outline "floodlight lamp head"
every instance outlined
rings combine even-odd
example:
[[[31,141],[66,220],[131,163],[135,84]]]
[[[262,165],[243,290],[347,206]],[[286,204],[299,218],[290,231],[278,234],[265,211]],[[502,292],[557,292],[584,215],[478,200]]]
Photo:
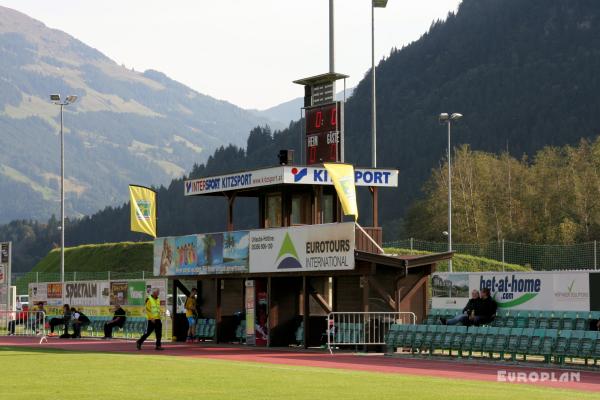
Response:
[[[65,102],[67,104],[71,104],[75,102],[78,98],[78,96],[74,95],[68,95]]]
[[[439,116],[439,121],[441,124],[446,123],[449,119],[450,118],[448,113],[441,113]]]
[[[372,6],[375,8],[385,8],[387,5],[388,0],[372,0]]]
[[[456,121],[463,117],[463,115],[459,113],[453,113],[450,117],[450,118],[452,121]]]
[[[448,231],[443,231],[442,234],[444,236],[448,236],[449,235]]]
[[[55,103],[60,103],[60,94],[51,94],[50,96],[50,100]]]

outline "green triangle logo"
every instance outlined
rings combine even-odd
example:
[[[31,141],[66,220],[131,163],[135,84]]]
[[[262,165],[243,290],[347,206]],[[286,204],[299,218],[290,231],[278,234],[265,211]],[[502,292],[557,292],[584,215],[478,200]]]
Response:
[[[292,255],[293,256],[298,260],[298,256],[294,245],[290,237],[288,232],[286,232],[283,242],[278,255],[276,259],[280,259],[283,255],[288,254]]]

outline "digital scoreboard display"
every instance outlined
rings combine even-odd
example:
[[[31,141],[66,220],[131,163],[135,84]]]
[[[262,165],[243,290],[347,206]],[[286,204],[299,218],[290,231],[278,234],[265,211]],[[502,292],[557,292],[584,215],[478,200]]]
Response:
[[[307,165],[316,164],[326,162],[334,162],[341,161],[342,131],[341,127],[342,115],[342,107],[340,102],[335,102],[329,104],[307,108],[306,111],[306,161]]]

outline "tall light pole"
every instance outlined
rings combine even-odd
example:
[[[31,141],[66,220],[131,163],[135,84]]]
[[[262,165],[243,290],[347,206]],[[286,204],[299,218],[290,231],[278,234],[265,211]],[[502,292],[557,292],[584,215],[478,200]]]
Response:
[[[371,155],[372,167],[377,168],[377,156],[376,133],[376,82],[375,59],[375,21],[374,16],[375,8],[386,8],[388,0],[372,0],[372,11],[371,15],[372,19],[372,55],[372,67],[371,71],[372,79],[372,94],[371,127],[372,133],[371,148],[372,152]],[[373,208],[372,212],[373,216],[373,227],[378,227],[378,196],[377,187],[371,187]]]
[[[385,8],[387,4],[388,0],[372,0],[372,61],[372,71],[371,69],[372,77],[372,119],[371,123],[372,133],[372,152],[371,156],[372,160],[372,167],[377,168],[376,148],[376,82],[375,59],[375,26],[374,13],[375,8]]]
[[[68,95],[65,100],[61,102],[61,98],[59,94],[50,94],[50,100],[56,105],[60,106],[60,158],[61,180],[60,189],[61,197],[60,201],[61,205],[61,223],[60,227],[61,231],[61,259],[60,263],[61,267],[61,283],[64,282],[64,259],[65,237],[65,223],[64,200],[64,146],[63,123],[63,107],[73,103],[78,99],[76,95]]]
[[[439,116],[439,122],[442,124],[447,124],[448,144],[447,150],[448,168],[448,239],[448,251],[451,252],[452,250],[452,203],[451,174],[451,128],[452,122],[460,119],[463,115],[459,113],[453,113],[450,115],[447,113],[441,113]],[[452,272],[452,261],[451,258],[448,262],[448,272]]]

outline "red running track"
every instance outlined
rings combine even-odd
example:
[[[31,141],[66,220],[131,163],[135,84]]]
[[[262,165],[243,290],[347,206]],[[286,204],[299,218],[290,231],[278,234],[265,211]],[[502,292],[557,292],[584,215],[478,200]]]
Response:
[[[514,373],[523,372],[528,373],[532,372],[553,374],[558,379],[564,372],[580,372],[580,382],[539,381],[526,383],[566,389],[600,392],[600,368],[577,371],[573,368],[565,369],[545,367],[534,364],[530,366],[461,360],[449,360],[388,357],[381,355],[360,355],[345,353],[331,355],[322,351],[308,351],[293,349],[264,349],[242,346],[202,344],[168,343],[164,345],[166,351],[160,352],[153,351],[153,342],[148,341],[141,352],[137,351],[134,342],[116,339],[108,341],[93,339],[68,339],[48,338],[48,343],[39,344],[40,337],[11,337],[1,336],[0,347],[30,347],[42,349],[58,349],[80,351],[145,354],[172,356],[199,357],[213,359],[253,362],[326,368],[330,368],[411,375],[496,382],[498,378],[498,370],[505,370]]]

